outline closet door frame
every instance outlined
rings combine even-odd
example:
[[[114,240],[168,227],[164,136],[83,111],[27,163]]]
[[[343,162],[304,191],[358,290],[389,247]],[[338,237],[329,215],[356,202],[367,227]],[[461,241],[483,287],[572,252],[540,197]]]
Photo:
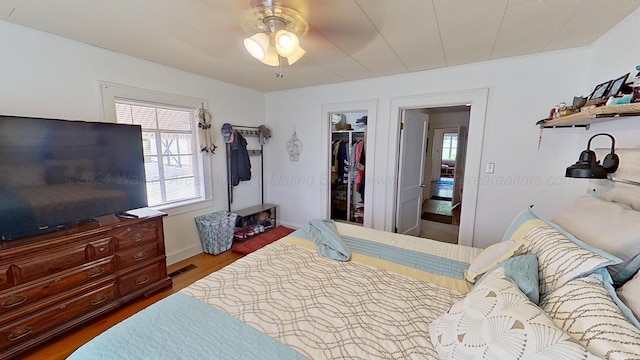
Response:
[[[377,100],[361,100],[363,101],[322,104],[322,122],[321,142],[322,146],[321,169],[323,169],[324,183],[321,187],[321,202],[322,212],[328,220],[331,215],[331,165],[330,161],[331,147],[331,114],[336,113],[363,112],[367,112],[367,119],[366,136],[368,140],[365,144],[365,149],[367,160],[367,167],[365,171],[365,178],[372,179],[375,170],[373,167],[375,157],[373,140],[375,139],[375,127],[377,116]],[[374,218],[373,197],[373,191],[365,191],[364,208],[364,216],[363,227],[372,227]]]

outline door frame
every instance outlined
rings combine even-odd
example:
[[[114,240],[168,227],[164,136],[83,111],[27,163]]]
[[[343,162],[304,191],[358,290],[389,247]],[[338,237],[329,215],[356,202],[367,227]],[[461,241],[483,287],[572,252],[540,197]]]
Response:
[[[421,229],[421,218],[423,205],[424,193],[425,164],[426,152],[429,128],[429,114],[419,111],[415,112],[421,117],[416,121],[422,126],[422,141],[420,144],[420,151],[418,154],[420,157],[419,167],[421,170],[417,184],[412,184],[413,190],[407,190],[400,180],[406,175],[407,164],[403,161],[409,158],[405,157],[412,152],[407,152],[406,144],[412,144],[415,139],[410,142],[405,141],[408,137],[409,125],[407,119],[412,110],[403,109],[401,112],[401,118],[404,130],[400,131],[399,157],[404,158],[399,162],[398,171],[396,176],[400,185],[396,197],[396,222],[394,226],[396,232],[410,235],[419,236]],[[397,215],[403,209],[402,205],[407,202],[405,195],[407,195],[405,191],[413,193],[418,196],[417,209],[417,213],[413,213],[416,227],[410,228],[415,231],[407,231],[403,229]],[[411,119],[416,119],[417,117]]]
[[[378,101],[374,99],[370,100],[323,104],[321,107],[321,117],[322,121],[321,128],[321,149],[322,153],[320,165],[323,172],[321,178],[324,183],[321,187],[321,208],[327,219],[331,216],[330,200],[331,192],[331,168],[330,159],[331,125],[330,116],[332,113],[363,112],[367,112],[367,118],[366,137],[370,140],[365,143],[366,160],[368,164],[373,164],[375,160],[372,141],[375,137]],[[366,191],[364,202],[364,216],[363,227],[372,227],[373,219],[373,191]],[[369,176],[373,169],[370,167],[364,171]]]
[[[469,121],[469,135],[467,141],[466,168],[464,178],[465,185],[464,204],[462,208],[458,242],[460,245],[473,246],[481,166],[481,159],[489,89],[481,88],[462,91],[393,98],[391,100],[389,123],[389,137],[392,141],[387,161],[388,165],[387,173],[396,174],[398,169],[401,113],[403,109],[412,109],[467,105],[471,105]],[[396,211],[395,207],[387,206],[385,230],[392,231],[395,224]],[[395,204],[398,185],[397,178],[393,182],[391,191],[387,191],[386,204]]]

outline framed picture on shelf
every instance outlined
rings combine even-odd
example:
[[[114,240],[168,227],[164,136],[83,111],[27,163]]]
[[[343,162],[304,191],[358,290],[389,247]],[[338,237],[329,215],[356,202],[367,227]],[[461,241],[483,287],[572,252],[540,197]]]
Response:
[[[625,84],[630,73],[626,74],[613,80],[612,79],[611,85],[605,96],[605,97],[616,96],[621,89],[624,84]]]
[[[589,97],[589,100],[595,100],[599,99],[604,98],[608,91],[613,81],[614,80],[610,80],[608,81],[600,84],[595,87],[594,90]]]

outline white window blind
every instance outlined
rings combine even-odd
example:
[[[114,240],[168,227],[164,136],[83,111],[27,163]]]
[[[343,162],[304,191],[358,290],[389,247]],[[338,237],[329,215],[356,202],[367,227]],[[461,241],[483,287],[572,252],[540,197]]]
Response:
[[[115,99],[116,123],[141,125],[142,129],[147,192],[149,206],[156,206],[204,198],[201,169],[198,165],[195,120],[197,108],[193,108],[124,99]]]

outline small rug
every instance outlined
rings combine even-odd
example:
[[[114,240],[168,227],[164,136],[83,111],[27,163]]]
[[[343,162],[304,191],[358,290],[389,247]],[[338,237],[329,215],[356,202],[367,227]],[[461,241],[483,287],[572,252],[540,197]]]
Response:
[[[452,224],[453,222],[453,217],[451,216],[444,215],[440,214],[436,214],[427,212],[423,212],[421,218],[424,220],[432,221],[440,223],[448,224]]]
[[[232,251],[239,254],[246,255],[255,251],[281,238],[286,236],[295,230],[282,226],[278,226],[274,229],[272,229],[247,240],[240,244],[232,246]]]
[[[436,184],[441,185],[453,185],[454,183],[454,179],[452,178],[441,178],[436,181]]]

